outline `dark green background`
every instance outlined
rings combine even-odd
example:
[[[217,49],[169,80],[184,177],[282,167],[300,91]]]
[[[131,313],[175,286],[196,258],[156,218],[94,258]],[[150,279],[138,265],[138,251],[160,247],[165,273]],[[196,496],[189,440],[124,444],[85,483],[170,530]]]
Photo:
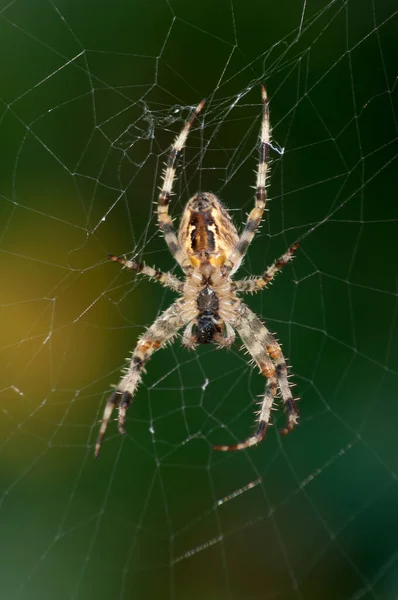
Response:
[[[122,599],[259,600],[264,598],[393,600],[398,595],[397,370],[397,18],[393,1],[306,2],[242,0],[210,2],[15,1],[2,3],[0,15],[0,199],[2,340],[1,368],[0,597],[7,600]],[[105,400],[138,336],[171,301],[174,295],[142,279],[136,280],[104,259],[108,253],[135,255],[165,270],[174,266],[157,231],[153,211],[165,151],[194,104],[207,96],[207,108],[189,137],[171,210],[176,218],[195,189],[212,189],[228,204],[238,225],[252,206],[261,81],[268,87],[275,147],[267,219],[239,273],[259,273],[298,238],[302,244],[296,258],[267,292],[247,300],[277,334],[290,361],[301,402],[300,428],[284,439],[272,427],[264,444],[243,453],[216,454],[210,445],[244,439],[252,429],[254,400],[265,384],[236,346],[231,352],[203,348],[191,354],[177,344],[154,356],[128,416],[128,435],[122,440],[111,422],[100,460],[93,460],[93,446]],[[261,477],[263,482],[222,504],[218,501]]]

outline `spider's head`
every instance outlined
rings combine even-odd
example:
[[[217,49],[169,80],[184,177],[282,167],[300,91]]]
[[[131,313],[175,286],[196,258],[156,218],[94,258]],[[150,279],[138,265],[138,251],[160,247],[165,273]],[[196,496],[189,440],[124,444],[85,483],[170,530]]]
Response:
[[[212,317],[203,315],[198,320],[195,331],[196,341],[199,344],[207,344],[213,341],[214,334],[219,330],[213,321]]]
[[[194,267],[199,268],[203,265],[210,265],[216,268],[222,266],[235,246],[238,240],[238,234],[226,209],[215,195],[209,192],[199,192],[188,201],[182,216],[178,234],[179,242],[182,248]]]

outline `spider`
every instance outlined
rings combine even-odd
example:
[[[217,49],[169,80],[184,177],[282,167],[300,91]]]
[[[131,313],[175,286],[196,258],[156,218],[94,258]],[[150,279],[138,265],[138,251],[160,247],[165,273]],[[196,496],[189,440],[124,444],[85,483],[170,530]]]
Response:
[[[243,303],[238,294],[263,290],[292,258],[299,243],[294,244],[259,277],[233,281],[231,277],[237,271],[260,224],[266,204],[266,184],[269,161],[270,136],[269,105],[265,87],[261,85],[262,99],[262,112],[255,198],[255,204],[240,235],[237,231],[227,210],[212,192],[197,192],[188,202],[184,209],[177,235],[168,211],[176,170],[176,160],[185,145],[191,126],[205,104],[203,99],[188,119],[171,147],[165,169],[157,209],[158,224],[169,250],[185,274],[184,282],[170,272],[165,272],[110,254],[109,259],[131,270],[156,280],[181,295],[169,308],[162,313],[140,338],[132,355],[130,363],[118,385],[107,401],[94,453],[98,457],[108,423],[114,408],[118,406],[118,427],[120,434],[125,434],[125,417],[147,362],[153,353],[171,341],[183,326],[182,344],[189,348],[213,342],[220,347],[228,347],[234,343],[236,329],[244,345],[267,380],[257,416],[255,432],[244,441],[233,445],[215,445],[214,449],[222,451],[243,450],[264,440],[275,396],[279,388],[286,415],[286,424],[280,433],[287,434],[297,424],[298,412],[288,381],[287,366],[280,345],[261,320]]]

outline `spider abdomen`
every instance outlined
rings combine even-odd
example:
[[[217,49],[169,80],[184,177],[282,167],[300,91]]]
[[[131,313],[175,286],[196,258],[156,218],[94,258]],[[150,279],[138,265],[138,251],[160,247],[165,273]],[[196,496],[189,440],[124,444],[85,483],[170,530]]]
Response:
[[[223,265],[237,244],[239,237],[236,229],[227,210],[216,196],[210,192],[199,192],[189,200],[182,216],[178,234],[178,240],[190,265],[200,270],[209,265],[217,268]]]

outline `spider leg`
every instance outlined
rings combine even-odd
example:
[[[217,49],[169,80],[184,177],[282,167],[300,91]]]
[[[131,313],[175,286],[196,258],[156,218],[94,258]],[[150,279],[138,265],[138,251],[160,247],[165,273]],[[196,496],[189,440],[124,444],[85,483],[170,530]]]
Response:
[[[278,432],[284,436],[291,431],[298,422],[298,411],[296,403],[298,399],[293,397],[288,379],[288,374],[286,360],[282,352],[280,345],[274,336],[269,331],[264,325],[260,332],[260,340],[265,346],[267,352],[271,358],[275,365],[277,378],[286,417],[286,425]]]
[[[237,280],[232,283],[232,290],[239,292],[257,292],[267,286],[282,269],[286,264],[292,260],[295,252],[299,246],[299,244],[295,243],[267,269],[261,277],[255,278],[251,278],[244,280]]]
[[[98,437],[95,448],[95,456],[98,457],[105,433],[107,427],[114,408],[118,405],[119,410],[118,423],[119,433],[125,434],[125,420],[126,412],[133,398],[134,393],[142,378],[141,373],[145,364],[154,352],[166,344],[178,331],[183,326],[186,321],[183,316],[182,308],[179,301],[177,301],[159,316],[153,324],[143,335],[138,342],[131,358],[130,364],[126,370],[125,374],[108,400],[104,410],[103,417]]]
[[[263,108],[263,114],[260,134],[259,157],[257,172],[255,202],[255,206],[249,214],[246,224],[234,249],[225,264],[225,268],[232,273],[237,270],[254,236],[262,219],[266,204],[266,183],[269,160],[270,135],[271,133],[269,119],[269,109],[267,93],[265,87],[261,85]]]
[[[236,336],[233,328],[228,321],[220,321],[220,326],[222,323],[225,328],[225,336],[221,333],[216,333],[214,336],[214,341],[218,344],[220,348],[227,347],[231,346],[234,343]]]
[[[197,340],[196,335],[192,333],[192,330],[195,323],[194,320],[191,320],[186,327],[184,331],[182,339],[182,343],[185,347],[189,349],[193,349],[195,348],[197,344]]]
[[[178,278],[169,272],[165,273],[157,269],[148,266],[143,263],[138,263],[119,257],[113,255],[109,255],[108,258],[113,261],[118,263],[124,267],[158,281],[166,287],[181,293],[183,289],[183,282]]]
[[[244,441],[234,445],[217,445],[212,448],[221,451],[230,451],[241,450],[257,444],[264,439],[269,423],[271,411],[277,391],[277,383],[276,370],[264,347],[256,337],[253,328],[253,324],[249,319],[243,318],[242,321],[236,328],[245,346],[259,367],[262,374],[267,378],[267,382],[258,417],[258,424],[255,433]]]
[[[271,412],[278,386],[281,393],[288,419],[286,427],[282,429],[280,433],[285,434],[292,430],[297,421],[298,414],[295,402],[291,393],[288,381],[286,363],[279,345],[275,339],[256,315],[243,304],[242,318],[235,326],[245,346],[259,367],[261,372],[267,379],[267,383],[258,414],[257,428],[254,434],[242,442],[234,445],[220,445],[214,446],[214,450],[227,451],[241,450],[257,444],[264,439],[269,424]]]
[[[188,119],[180,133],[176,138],[170,150],[163,178],[163,182],[158,201],[158,221],[159,227],[164,235],[167,244],[171,253],[179,264],[185,270],[188,265],[185,255],[178,241],[172,221],[168,211],[169,203],[172,192],[173,184],[175,177],[175,162],[186,142],[191,127],[193,122],[204,106],[206,100],[202,100]]]

